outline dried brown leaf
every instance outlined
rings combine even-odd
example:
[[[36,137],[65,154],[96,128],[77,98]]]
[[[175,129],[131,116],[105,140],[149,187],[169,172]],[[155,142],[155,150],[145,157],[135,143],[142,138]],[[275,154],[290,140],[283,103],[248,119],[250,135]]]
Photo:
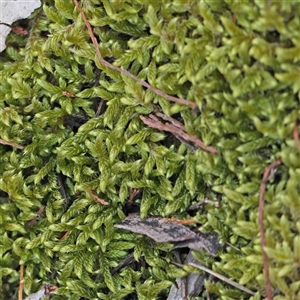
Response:
[[[215,257],[216,253],[222,246],[219,242],[217,233],[205,233],[197,232],[196,237],[190,240],[185,241],[177,243],[174,249],[187,247],[191,249],[191,250],[198,251],[204,249],[209,253]]]
[[[154,241],[159,242],[176,242],[188,240],[196,238],[197,234],[189,229],[189,228],[177,222],[174,222],[167,219],[156,217],[149,218],[141,220],[139,214],[133,214],[128,216],[125,220],[115,225],[116,228],[124,229],[133,232],[140,234],[146,235],[153,239]]]

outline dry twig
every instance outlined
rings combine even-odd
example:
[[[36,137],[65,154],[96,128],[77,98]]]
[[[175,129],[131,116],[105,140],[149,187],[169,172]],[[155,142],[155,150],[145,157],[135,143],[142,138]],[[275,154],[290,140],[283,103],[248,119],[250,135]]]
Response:
[[[175,119],[171,117],[169,117],[162,113],[158,112],[157,111],[156,116],[157,116],[162,118],[163,120],[168,121],[176,127],[184,131],[185,131],[185,129],[184,125]]]
[[[264,217],[264,196],[266,188],[266,185],[268,181],[273,175],[274,168],[280,164],[281,164],[281,159],[277,159],[279,160],[276,160],[267,167],[265,169],[260,187],[259,203],[258,218],[259,227],[261,239],[262,252],[263,256],[263,265],[266,284],[266,288],[267,298],[268,300],[272,300],[273,299],[272,292],[271,283],[269,275],[268,260],[267,254],[264,249],[266,245],[266,243],[264,231],[264,225],[263,221]]]
[[[104,101],[105,100],[101,99],[98,106],[97,110],[95,114],[95,117],[98,117],[100,115],[102,107],[104,103]]]
[[[70,233],[70,231],[67,231],[59,240],[59,242],[63,241]]]
[[[300,153],[300,143],[299,134],[297,122],[295,121],[293,129],[293,136],[295,143],[299,150]]]
[[[93,194],[92,191],[88,191],[92,198],[96,201],[102,204],[103,205],[108,205],[109,203]]]
[[[151,114],[147,117],[143,116],[140,116],[140,119],[149,127],[164,131],[167,131],[179,136],[188,141],[190,141],[197,145],[200,148],[208,152],[215,154],[217,154],[217,150],[214,147],[210,146],[206,146],[198,137],[190,135],[183,130],[183,125],[177,121],[160,113],[161,114],[156,114],[161,117],[164,116],[165,121],[166,119],[172,123],[167,123],[165,124],[160,121],[155,115]],[[172,121],[169,120],[172,119]]]
[[[23,296],[24,279],[24,265],[22,265],[24,264],[20,265],[20,278],[19,285],[18,296],[18,300],[22,300],[23,299],[22,294]]]
[[[45,209],[45,206],[44,205],[40,207],[40,208],[33,219],[32,220],[27,222],[26,225],[27,226],[31,226],[35,224],[40,218]]]
[[[23,149],[25,147],[23,146],[22,146],[16,143],[6,141],[2,139],[0,139],[0,144],[7,145],[11,145],[9,146],[15,147],[19,149]]]
[[[131,78],[153,92],[157,95],[162,97],[170,101],[190,106],[191,107],[197,107],[197,104],[193,102],[187,100],[183,98],[179,98],[172,96],[171,96],[156,88],[155,88],[149,84],[145,81],[141,79],[127,71],[108,62],[102,57],[97,40],[94,34],[91,26],[77,0],[73,0],[82,17],[87,28],[91,39],[93,43],[98,58],[100,62],[101,63],[109,68],[117,71]]]
[[[210,300],[210,293],[208,289],[206,288],[205,287],[206,296],[206,300]],[[213,276],[209,276],[208,280],[206,281],[211,282],[212,282]]]
[[[219,279],[231,285],[240,290],[249,294],[253,295],[256,294],[252,291],[237,283],[229,279],[224,276],[213,271],[199,264],[191,263],[186,264],[189,265],[199,269],[210,274]]]
[[[127,266],[133,263],[135,263],[135,260],[133,254],[131,254],[128,256],[119,263],[118,266],[114,267],[111,271],[111,275],[115,274],[118,271],[125,266]]]
[[[185,220],[174,218],[169,218],[168,221],[172,222],[176,222],[183,225],[190,224],[194,224],[197,222],[193,219],[183,219]]]
[[[129,198],[127,202],[127,203],[130,207],[132,205],[135,198],[140,192],[140,190],[136,188],[130,188]]]

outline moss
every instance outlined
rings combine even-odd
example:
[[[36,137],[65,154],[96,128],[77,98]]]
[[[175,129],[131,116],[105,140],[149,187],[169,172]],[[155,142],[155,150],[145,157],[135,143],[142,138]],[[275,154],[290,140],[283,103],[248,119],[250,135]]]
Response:
[[[190,218],[186,208],[206,197],[221,203],[220,207],[208,204],[194,216],[199,230],[218,232],[222,243],[230,243],[237,248],[225,247],[214,260],[206,258],[207,266],[258,293],[251,300],[265,296],[265,281],[262,269],[262,253],[258,224],[258,200],[261,181],[265,167],[279,157],[283,160],[267,187],[265,198],[265,230],[271,282],[276,293],[275,300],[299,298],[300,232],[299,197],[300,193],[300,158],[292,133],[295,122],[299,121],[300,104],[299,53],[300,8],[298,1],[148,1],[135,0],[121,1],[84,1],[82,5],[100,43],[103,58],[127,70],[167,93],[198,103],[199,113],[186,106],[173,103],[155,95],[124,75],[99,64],[82,19],[71,0],[49,0],[34,17],[31,31],[27,41],[12,35],[0,63],[0,138],[24,146],[20,149],[0,144],[0,178],[1,204],[0,208],[1,298],[15,298],[19,282],[19,264],[25,264],[24,286],[26,294],[39,290],[42,281],[60,286],[52,299],[165,299],[168,288],[175,278],[186,273],[168,263],[174,258],[169,245],[155,243],[146,238],[114,228],[114,224],[125,218],[131,188],[141,190],[135,202],[143,217],[159,215],[165,217]],[[188,133],[217,148],[218,156],[201,150],[193,151],[169,134],[148,128],[138,116],[160,111],[182,122]],[[247,295],[220,282],[208,282],[206,286],[215,299],[249,299]],[[115,273],[110,271],[131,253],[138,262],[122,268]],[[106,206],[94,201],[90,191],[110,204]],[[37,221],[36,214],[44,204],[45,210]],[[94,116],[101,101],[105,101],[99,115]]]

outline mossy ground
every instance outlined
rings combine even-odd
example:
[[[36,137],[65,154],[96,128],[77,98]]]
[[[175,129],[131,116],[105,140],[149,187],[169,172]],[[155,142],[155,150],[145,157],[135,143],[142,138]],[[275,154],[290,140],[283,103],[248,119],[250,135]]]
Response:
[[[39,289],[44,282],[59,286],[55,299],[166,299],[169,285],[178,277],[187,274],[172,265],[173,255],[168,244],[157,244],[146,238],[114,228],[114,224],[123,219],[129,208],[127,200],[132,189],[140,189],[134,204],[143,216],[159,216],[183,219],[192,217],[185,211],[189,206],[206,198],[220,202],[220,208],[208,203],[193,216],[200,231],[218,232],[221,243],[231,243],[235,248],[225,246],[215,259],[203,252],[194,254],[210,268],[258,293],[252,297],[219,281],[206,282],[211,299],[262,299],[266,293],[258,219],[258,202],[261,182],[265,167],[280,157],[282,161],[266,188],[264,221],[271,282],[276,300],[300,298],[300,208],[300,156],[293,135],[294,125],[299,131],[300,99],[300,5],[298,1],[198,1],[88,0],[81,3],[99,41],[103,57],[167,93],[197,103],[199,111],[166,100],[143,88],[133,80],[100,64],[82,19],[71,0],[48,0],[30,21],[31,30],[28,38],[12,34],[7,41],[8,47],[1,57],[0,70],[0,138],[24,146],[20,149],[7,145],[0,145],[0,281],[0,299],[14,299],[18,290],[20,265],[25,264],[24,291],[29,294]],[[200,150],[194,151],[168,133],[148,128],[138,116],[160,111],[183,123],[188,133],[217,148],[217,155]],[[138,262],[122,268],[115,273],[110,271],[131,253]],[[27,226],[44,204],[45,210],[35,224]],[[95,201],[90,192],[110,203],[105,206]],[[207,299],[204,291],[197,299]],[[102,110],[95,114],[102,100]]]

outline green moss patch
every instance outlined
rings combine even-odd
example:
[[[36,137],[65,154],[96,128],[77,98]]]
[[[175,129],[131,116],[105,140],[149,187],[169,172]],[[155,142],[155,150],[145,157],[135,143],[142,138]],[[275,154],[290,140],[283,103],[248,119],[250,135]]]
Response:
[[[106,60],[128,71],[168,94],[195,102],[199,110],[169,101],[144,88],[132,79],[99,63],[82,19],[72,0],[48,0],[32,19],[32,28],[28,37],[10,36],[0,62],[0,139],[25,147],[21,150],[13,145],[0,145],[0,298],[11,299],[17,296],[20,264],[24,264],[24,291],[27,295],[38,290],[45,282],[59,286],[52,299],[166,299],[170,285],[187,272],[171,264],[174,258],[171,244],[158,244],[148,238],[113,227],[131,211],[138,210],[142,217],[153,216],[195,220],[194,229],[218,233],[221,244],[229,243],[213,258],[206,252],[196,252],[195,256],[209,268],[258,293],[253,297],[218,280],[205,282],[212,299],[261,299],[266,296],[261,243],[259,231],[258,210],[260,187],[265,168],[278,158],[282,160],[265,187],[264,221],[269,271],[275,299],[298,299],[300,295],[300,155],[295,141],[300,119],[300,7],[298,1],[199,1],[87,0],[81,4],[99,42],[101,53]],[[171,134],[146,126],[139,117],[157,112],[170,116],[184,125],[185,131],[217,149],[217,155],[191,147]],[[187,208],[205,198],[220,204],[207,203],[191,215]],[[133,255],[135,261],[112,272],[128,255]],[[104,205],[96,201],[94,195],[108,203]],[[140,192],[128,202],[135,188]],[[197,299],[207,299],[204,292]]]

